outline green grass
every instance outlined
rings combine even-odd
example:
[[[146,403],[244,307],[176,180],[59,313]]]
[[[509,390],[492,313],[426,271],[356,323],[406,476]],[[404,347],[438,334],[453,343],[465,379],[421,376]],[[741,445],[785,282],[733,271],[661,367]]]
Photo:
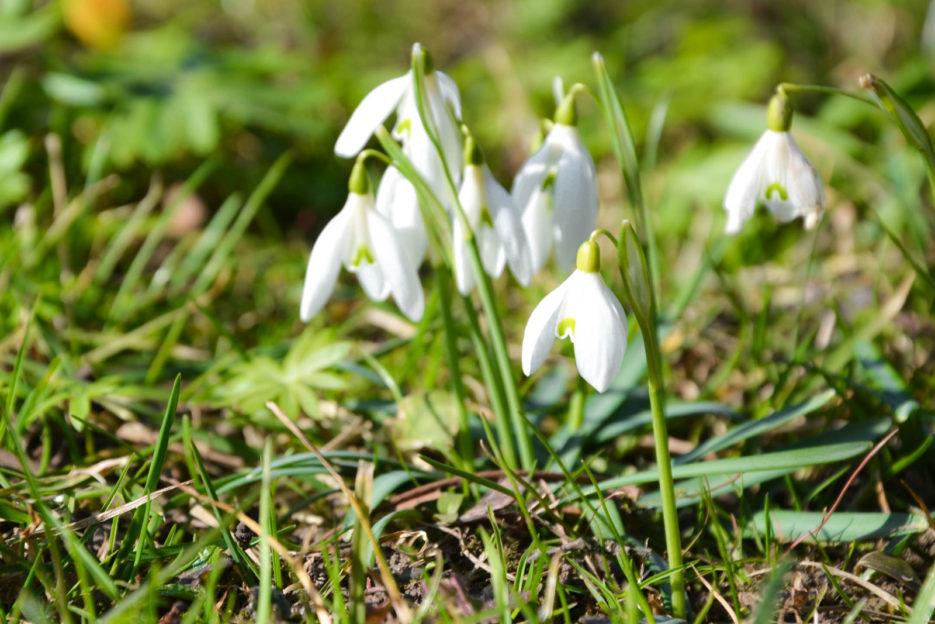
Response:
[[[935,448],[934,210],[924,123],[933,117],[931,54],[918,37],[928,3],[792,3],[763,9],[646,1],[603,6],[532,2],[462,7],[455,17],[435,3],[413,2],[402,13],[362,3],[267,5],[229,2],[166,9],[134,4],[135,21],[115,50],[85,48],[63,20],[60,5],[18,0],[0,12],[0,228],[0,622],[310,621],[573,622],[599,615],[615,622],[668,621],[680,603],[672,588],[685,578],[688,622],[739,621],[924,622],[932,620],[935,591]],[[552,76],[589,86],[578,98],[582,137],[597,161],[602,203],[598,225],[616,234],[628,218],[645,238],[655,305],[640,324],[629,305],[629,345],[621,372],[606,394],[596,394],[578,382],[568,343],[559,342],[542,370],[523,379],[517,355],[532,307],[567,276],[550,266],[526,290],[505,276],[470,298],[453,295],[446,215],[435,210],[432,258],[421,270],[427,313],[413,325],[390,302],[370,303],[345,271],[324,311],[304,327],[297,316],[309,246],[345,198],[350,163],[334,158],[331,147],[351,109],[376,83],[405,72],[411,41],[420,40],[461,87],[465,118],[499,181],[507,183],[528,154],[539,116],[553,115]],[[764,128],[766,100],[780,82],[822,85],[822,91],[788,89],[797,109],[792,131],[824,179],[828,210],[813,233],[758,212],[736,237],[724,237],[723,194],[732,173]],[[662,512],[666,504],[652,439],[654,417],[667,427],[682,565],[674,570]],[[855,78],[866,69],[882,79],[880,109],[823,87],[866,95]],[[626,295],[614,254],[605,253],[602,274],[613,291]],[[409,175],[408,157],[382,134],[375,141]],[[644,339],[639,326],[656,327],[659,355]],[[594,78],[592,51],[602,53],[607,71]]]

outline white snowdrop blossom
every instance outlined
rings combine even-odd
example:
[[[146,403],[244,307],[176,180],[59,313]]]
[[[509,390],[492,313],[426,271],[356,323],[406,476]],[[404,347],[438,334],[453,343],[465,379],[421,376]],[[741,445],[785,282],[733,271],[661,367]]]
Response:
[[[461,113],[460,95],[456,83],[446,74],[432,69],[429,56],[415,43],[412,56],[424,55],[426,66],[424,77],[426,111],[437,131],[445,162],[443,163],[435,146],[432,142],[419,114],[416,99],[415,77],[412,71],[383,83],[368,93],[353,112],[335,145],[335,154],[344,157],[353,157],[363,149],[379,125],[395,112],[396,120],[392,133],[401,143],[405,154],[442,203],[450,209],[454,201],[445,171],[445,163],[456,187],[459,183],[463,165],[459,124]],[[377,192],[379,209],[402,233],[407,254],[418,266],[425,257],[425,227],[418,209],[416,192],[411,183],[392,168],[384,177]]]
[[[594,162],[583,143],[576,125],[556,122],[540,147],[523,165],[515,178],[512,189],[513,198],[522,212],[522,218],[531,252],[533,272],[540,270],[545,264],[554,244],[556,261],[560,269],[567,271],[573,266],[577,249],[595,227],[598,208],[598,197]]]
[[[407,256],[395,230],[387,219],[376,210],[374,197],[370,189],[362,161],[358,160],[351,175],[350,192],[343,208],[325,227],[314,244],[309,260],[302,294],[300,316],[306,323],[322,309],[333,291],[341,265],[356,275],[363,289],[372,300],[382,301],[392,294],[401,311],[414,322],[420,320],[424,311],[424,297],[416,268]]]
[[[791,110],[782,96],[775,96],[770,103],[769,126],[734,175],[728,187],[723,204],[728,216],[725,231],[731,235],[739,232],[744,222],[753,215],[758,204],[762,203],[781,222],[787,222],[799,217],[803,218],[806,229],[814,228],[820,221],[824,208],[824,192],[820,175],[799,147],[789,131],[791,123]]]
[[[596,243],[588,240],[579,247],[576,269],[562,284],[546,296],[534,309],[526,325],[522,346],[522,368],[527,376],[539,369],[546,359],[556,338],[570,338],[574,344],[575,360],[580,376],[600,392],[604,392],[619,372],[626,349],[627,337],[627,325],[624,311],[618,299],[605,284],[599,272],[599,251]]]
[[[494,178],[471,137],[467,138],[465,151],[467,163],[459,193],[459,201],[468,225],[473,233],[484,269],[491,276],[498,278],[507,262],[517,280],[525,287],[529,284],[532,274],[528,247],[520,216],[511,196]],[[456,283],[461,294],[467,295],[473,290],[477,278],[468,257],[469,249],[465,229],[458,215],[454,215],[453,221],[454,261]]]
[[[389,166],[384,173],[378,186],[376,197],[376,208],[392,225],[396,231],[407,257],[416,269],[423,262],[427,248],[427,234],[415,188],[395,166]]]

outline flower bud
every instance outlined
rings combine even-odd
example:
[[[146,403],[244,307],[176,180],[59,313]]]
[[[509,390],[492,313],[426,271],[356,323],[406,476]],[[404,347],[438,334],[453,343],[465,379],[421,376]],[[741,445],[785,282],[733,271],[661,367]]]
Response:
[[[655,317],[655,306],[647,261],[638,236],[632,224],[628,221],[623,222],[618,243],[618,261],[625,292],[631,307],[641,326],[653,322]]]
[[[864,89],[870,91],[879,106],[888,112],[909,143],[928,156],[935,156],[935,151],[929,134],[924,124],[909,104],[898,95],[886,82],[871,74],[866,74],[860,78],[860,86]]]

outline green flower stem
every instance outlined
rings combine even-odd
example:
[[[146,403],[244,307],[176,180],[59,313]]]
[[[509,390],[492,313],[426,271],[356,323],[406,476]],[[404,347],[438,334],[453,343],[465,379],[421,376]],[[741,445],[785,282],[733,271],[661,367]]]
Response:
[[[526,470],[532,469],[534,462],[531,443],[525,432],[525,417],[507,349],[501,321],[493,292],[492,282],[484,269],[473,233],[467,236],[466,241],[469,251],[468,257],[477,280],[481,304],[488,321],[490,342],[493,348],[494,360],[506,397],[510,420],[518,443],[521,465]],[[428,136],[440,159],[453,200],[455,216],[460,222],[465,232],[473,232],[458,198],[458,191],[432,118],[427,112],[428,108],[425,89],[425,55],[424,51],[419,55],[414,55],[412,65],[416,94],[415,100],[420,118]]]
[[[435,268],[435,278],[441,303],[442,323],[445,333],[445,355],[448,361],[448,369],[451,376],[451,389],[458,404],[458,453],[463,464],[462,468],[469,470],[474,467],[471,458],[474,454],[474,442],[471,438],[471,428],[465,403],[464,382],[461,378],[461,367],[458,361],[459,357],[457,337],[458,333],[451,312],[451,275],[448,268],[438,264]]]
[[[824,94],[829,95],[839,95],[851,98],[872,106],[878,108],[877,104],[871,98],[861,94],[834,87],[819,85],[805,85],[790,83],[780,83],[777,87],[777,91],[789,93],[802,92],[807,92]]]
[[[658,341],[656,305],[645,255],[636,231],[629,222],[623,221],[618,242],[618,261],[624,288],[632,313],[636,318],[642,334],[647,364],[649,394],[657,465],[669,567],[672,572],[671,579],[673,615],[677,618],[686,618],[685,581],[682,566],[681,540],[675,496],[664,403],[662,365],[662,359]]]
[[[500,452],[508,469],[515,470],[517,466],[517,460],[510,419],[507,414],[506,402],[502,385],[496,373],[495,368],[487,347],[476,310],[470,297],[466,296],[462,298],[467,314],[470,326],[472,343],[478,358],[485,384],[489,392],[491,404],[495,417],[495,425],[499,439]]]
[[[436,285],[439,291],[441,313],[445,338],[446,353],[451,379],[452,390],[456,398],[459,426],[457,441],[460,458],[462,462],[462,468],[469,470],[473,469],[473,443],[470,433],[468,414],[465,402],[465,391],[461,374],[459,362],[460,356],[457,345],[457,331],[451,311],[451,293],[452,279],[448,268],[439,264],[433,267],[436,277]]]
[[[576,378],[576,386],[569,403],[568,420],[567,422],[569,431],[574,432],[581,428],[583,423],[585,402],[587,387],[582,377],[579,374]]]
[[[646,323],[651,327],[643,327],[641,323],[648,368],[648,385],[653,427],[656,459],[659,473],[660,492],[662,501],[664,528],[669,568],[674,570],[671,580],[673,615],[677,618],[685,618],[687,614],[685,595],[685,580],[682,565],[681,539],[674,490],[671,459],[668,442],[667,425],[665,414],[661,361],[656,332],[655,323]]]
[[[445,215],[445,208],[437,196],[420,175],[384,127],[379,126],[374,134],[392,159],[393,163],[414,186],[420,198],[419,205],[427,222],[433,226],[428,229],[438,237],[442,254],[446,266],[450,271],[453,266],[451,236],[446,220],[439,215]],[[476,313],[470,299],[466,299],[466,306],[476,337],[474,346],[479,358],[486,385],[490,393],[492,406],[497,419],[497,428],[504,445],[509,445],[509,450],[504,449],[504,456],[512,468],[516,467],[515,445],[510,427],[513,421],[506,406],[500,369],[490,357],[487,351],[487,343],[476,318]],[[488,277],[483,268],[479,267],[476,272],[479,277],[479,284],[488,287],[488,292],[493,292]],[[480,258],[472,235],[468,242],[474,253],[473,258]],[[456,205],[460,217],[464,218],[460,205]],[[488,313],[489,324],[493,325],[492,319]]]
[[[898,105],[902,107],[904,112],[921,125],[915,112],[888,85],[869,75],[870,85],[881,85],[885,90],[883,97],[890,103],[889,107],[878,96],[872,97],[838,88],[818,85],[802,85],[791,83],[780,83],[777,87],[777,91],[789,93],[800,92],[809,92],[830,95],[838,95],[846,97],[862,102],[886,113],[905,136],[908,142],[915,147],[922,155],[926,165],[930,190],[935,199],[935,153],[932,149],[927,130],[922,126],[919,130],[926,145],[920,145],[918,141],[913,139],[912,135],[899,119],[900,111],[895,109],[896,104],[892,100],[898,100]]]
[[[500,317],[493,291],[492,284],[481,262],[478,249],[472,236],[470,242],[469,253],[475,273],[478,277],[477,283],[482,306],[488,321],[488,331],[494,357],[494,362],[498,370],[506,400],[506,406],[515,437],[519,453],[520,465],[524,470],[532,470],[534,465],[534,456],[530,439],[526,433],[525,416],[512,368]]]

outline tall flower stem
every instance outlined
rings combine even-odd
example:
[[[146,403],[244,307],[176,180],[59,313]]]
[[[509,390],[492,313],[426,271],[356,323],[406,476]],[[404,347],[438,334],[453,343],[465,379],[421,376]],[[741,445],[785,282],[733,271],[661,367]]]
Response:
[[[517,466],[516,447],[503,388],[500,380],[496,373],[495,366],[488,350],[473,301],[466,295],[463,300],[469,323],[472,341],[478,360],[494,413],[496,417],[494,422],[502,457],[508,469],[515,470]]]
[[[469,252],[468,257],[473,271],[476,276],[481,304],[488,321],[488,330],[496,367],[506,398],[509,418],[514,432],[522,468],[528,470],[533,468],[534,460],[531,443],[525,431],[525,416],[508,352],[501,319],[496,306],[492,283],[483,266],[474,235],[458,199],[458,190],[446,159],[434,122],[428,110],[425,85],[426,52],[418,47],[413,54],[412,65],[416,94],[416,103],[421,122],[440,159],[451,194],[455,217],[459,219],[466,234],[466,241]]]
[[[511,427],[513,423],[508,409],[499,368],[489,353],[487,347],[490,340],[484,335],[473,304],[469,297],[464,297],[465,305],[472,332],[472,340],[490,396],[492,406],[496,419],[496,426],[503,448],[503,456],[509,467],[515,469],[517,465],[514,438]],[[430,229],[439,239],[441,255],[444,261],[444,270],[451,272],[453,266],[451,236],[446,220],[438,217],[445,214],[445,208],[437,196],[418,172],[387,131],[382,126],[376,130],[375,135],[389,155],[392,162],[413,185],[420,199],[419,203],[426,221],[433,225]],[[479,271],[478,276],[486,277],[486,272]],[[476,251],[476,244],[468,246]],[[479,279],[479,283],[483,286],[485,280]],[[469,242],[473,243],[473,235]],[[453,369],[452,374],[458,374]]]
[[[451,310],[451,293],[452,281],[449,268],[439,263],[435,267],[436,284],[439,291],[441,315],[442,319],[446,350],[446,357],[451,377],[451,386],[456,399],[459,425],[457,440],[458,449],[463,468],[472,470],[473,443],[470,433],[470,426],[465,402],[466,395],[460,369],[459,360],[460,356],[457,344],[457,332]]]
[[[640,240],[631,224],[624,220],[618,242],[618,260],[625,292],[642,333],[648,372],[648,386],[661,499],[666,546],[669,566],[672,571],[671,580],[673,616],[684,619],[687,613],[680,533],[675,498],[665,410],[661,352],[659,348],[656,319],[656,306],[646,260]]]

